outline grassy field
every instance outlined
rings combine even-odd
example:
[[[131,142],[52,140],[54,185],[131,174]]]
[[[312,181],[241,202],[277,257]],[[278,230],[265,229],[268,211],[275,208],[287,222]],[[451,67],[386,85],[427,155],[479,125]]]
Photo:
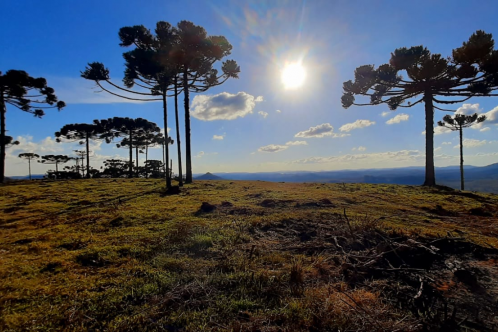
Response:
[[[498,328],[498,195],[455,191],[447,188],[357,184],[298,184],[236,181],[200,181],[184,187],[178,195],[167,195],[162,181],[143,179],[93,179],[89,180],[16,182],[0,187],[0,331],[38,330],[153,331],[392,331],[484,331]]]

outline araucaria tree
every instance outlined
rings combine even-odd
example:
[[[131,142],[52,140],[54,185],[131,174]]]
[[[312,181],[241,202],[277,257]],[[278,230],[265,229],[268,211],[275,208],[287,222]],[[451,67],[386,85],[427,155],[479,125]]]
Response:
[[[180,21],[177,26],[177,44],[174,49],[173,53],[174,60],[182,85],[184,96],[185,122],[186,152],[186,183],[191,183],[193,179],[192,174],[192,166],[191,141],[189,92],[203,92],[214,86],[222,84],[229,78],[238,78],[240,68],[234,60],[227,60],[222,63],[220,75],[213,66],[216,62],[231,54],[232,46],[224,36],[208,36],[205,29],[188,21]]]
[[[168,129],[167,104],[167,97],[175,76],[175,68],[170,57],[176,39],[173,27],[167,22],[160,21],[156,24],[155,35],[143,26],[122,27],[119,32],[121,42],[120,46],[127,47],[135,46],[134,50],[123,53],[126,69],[123,81],[125,88],[113,83],[110,79],[108,69],[101,63],[96,62],[90,63],[82,74],[82,77],[95,81],[98,86],[109,93],[129,100],[150,101],[162,100],[164,127]],[[102,85],[103,80],[111,86],[123,92],[124,94],[113,93]],[[166,176],[166,186],[171,187],[171,178]],[[166,157],[169,158],[169,149],[166,145]],[[142,91],[131,90],[136,87]]]
[[[18,155],[18,157],[23,159],[28,160],[29,170],[29,178],[31,181],[31,169],[30,164],[31,166],[31,160],[34,160],[39,158],[40,157],[38,154],[32,153],[22,153]]]
[[[15,145],[19,145],[20,143],[18,140],[14,141],[14,140],[12,136],[4,136],[3,139],[4,143],[6,148],[11,147]]]
[[[394,111],[399,107],[412,107],[420,103],[425,104],[426,152],[426,171],[424,185],[436,185],[434,163],[434,109],[450,111],[435,105],[460,103],[476,96],[498,96],[494,91],[498,89],[498,51],[494,49],[494,42],[492,35],[478,30],[460,47],[453,50],[451,57],[445,58],[439,54],[432,54],[427,48],[420,46],[395,49],[388,64],[384,64],[376,68],[372,65],[359,66],[355,71],[355,80],[344,82],[343,89],[342,103],[343,107],[387,104],[390,109]],[[371,99],[365,103],[356,103],[355,95],[367,96]]]
[[[86,177],[90,179],[90,160],[89,162],[90,154],[89,141],[103,139],[103,135],[105,131],[105,121],[94,120],[94,124],[86,124],[82,123],[76,124],[68,124],[62,127],[59,131],[55,133],[56,139],[57,142],[72,141],[80,141],[80,144],[85,144],[86,152]]]
[[[5,167],[6,131],[6,116],[7,105],[20,109],[22,111],[32,114],[36,117],[40,118],[45,114],[43,109],[50,108],[57,108],[60,110],[65,107],[65,103],[58,100],[53,89],[47,86],[46,78],[34,78],[28,75],[25,71],[17,70],[10,70],[3,74],[0,71],[0,183],[4,182]]]
[[[472,115],[456,114],[453,118],[450,114],[443,117],[443,121],[439,121],[437,125],[451,129],[453,131],[459,131],[460,147],[460,168],[461,186],[461,190],[464,190],[464,185],[463,148],[463,129],[470,127],[478,123],[481,123],[487,119],[485,115],[480,116],[476,113]]]
[[[61,164],[67,163],[68,161],[72,160],[72,158],[66,155],[45,155],[41,157],[40,163],[49,164],[55,164],[56,170],[57,173],[58,171],[58,165]]]
[[[134,119],[126,117],[125,118],[119,117],[113,117],[115,118],[110,118],[106,121],[105,132],[104,136],[109,143],[113,138],[122,137],[126,140],[126,144],[129,148],[129,178],[133,177],[133,149],[135,146],[135,139],[140,136],[140,134],[145,132],[154,133],[160,133],[160,128],[154,123],[142,118],[138,118]],[[123,145],[122,141],[121,145]]]

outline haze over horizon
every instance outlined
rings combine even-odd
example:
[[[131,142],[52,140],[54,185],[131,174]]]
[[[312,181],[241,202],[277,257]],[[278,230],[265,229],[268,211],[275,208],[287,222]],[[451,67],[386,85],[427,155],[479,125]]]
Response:
[[[118,30],[122,27],[142,24],[151,30],[160,19],[174,24],[183,19],[204,26],[210,35],[225,35],[234,48],[228,58],[236,60],[241,68],[239,79],[233,79],[204,93],[191,95],[193,173],[301,171],[315,171],[423,166],[425,162],[424,104],[391,112],[386,105],[341,108],[342,82],[353,79],[355,67],[366,64],[379,65],[388,62],[391,52],[402,46],[424,45],[433,52],[448,56],[478,29],[498,36],[494,15],[498,10],[498,2],[482,1],[476,4],[466,1],[421,1],[413,4],[381,1],[351,3],[347,1],[276,1],[269,4],[263,1],[249,1],[242,5],[236,0],[175,2],[151,1],[145,3],[113,1],[88,1],[84,3],[60,2],[52,6],[36,1],[3,2],[0,7],[5,16],[0,23],[3,51],[0,55],[1,71],[20,68],[35,77],[45,77],[60,99],[68,104],[62,111],[48,110],[42,120],[12,108],[7,109],[7,134],[20,141],[20,145],[7,148],[6,176],[27,175],[27,163],[16,156],[23,152],[72,155],[72,151],[81,148],[77,143],[56,143],[54,133],[67,123],[84,123],[116,116],[145,118],[158,124],[162,123],[161,104],[129,102],[102,92],[79,76],[89,61],[101,61],[109,68],[112,81],[119,83],[123,77],[124,63],[122,55],[127,49],[119,46]],[[483,166],[498,162],[498,98],[477,97],[453,107],[463,114],[480,113],[487,115],[488,120],[464,132],[465,165]],[[458,133],[437,126],[435,130],[435,167],[459,165]],[[91,142],[91,166],[98,169],[107,158],[127,158],[127,151],[102,142]],[[55,167],[33,162],[32,174],[41,174]],[[150,150],[149,159],[162,159],[161,148]],[[435,110],[435,122],[449,113]],[[173,115],[173,99],[169,98],[169,112]],[[173,152],[173,170],[177,169]],[[176,136],[172,125],[170,136]],[[426,18],[421,26],[420,16]],[[182,138],[184,125],[181,117]],[[183,105],[183,95],[178,100]]]

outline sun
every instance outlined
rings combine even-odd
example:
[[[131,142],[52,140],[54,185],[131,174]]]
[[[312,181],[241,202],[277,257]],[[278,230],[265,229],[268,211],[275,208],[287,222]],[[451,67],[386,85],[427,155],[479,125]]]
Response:
[[[281,80],[284,85],[286,89],[295,89],[303,85],[306,75],[305,69],[301,63],[290,63],[285,66],[282,72]]]

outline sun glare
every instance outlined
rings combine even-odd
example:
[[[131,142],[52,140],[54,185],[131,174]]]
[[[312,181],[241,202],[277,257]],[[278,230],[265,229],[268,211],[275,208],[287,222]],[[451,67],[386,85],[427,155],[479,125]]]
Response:
[[[282,82],[286,89],[294,89],[299,87],[303,85],[306,74],[304,67],[299,63],[290,63],[292,64],[287,64],[283,70],[282,75]]]

